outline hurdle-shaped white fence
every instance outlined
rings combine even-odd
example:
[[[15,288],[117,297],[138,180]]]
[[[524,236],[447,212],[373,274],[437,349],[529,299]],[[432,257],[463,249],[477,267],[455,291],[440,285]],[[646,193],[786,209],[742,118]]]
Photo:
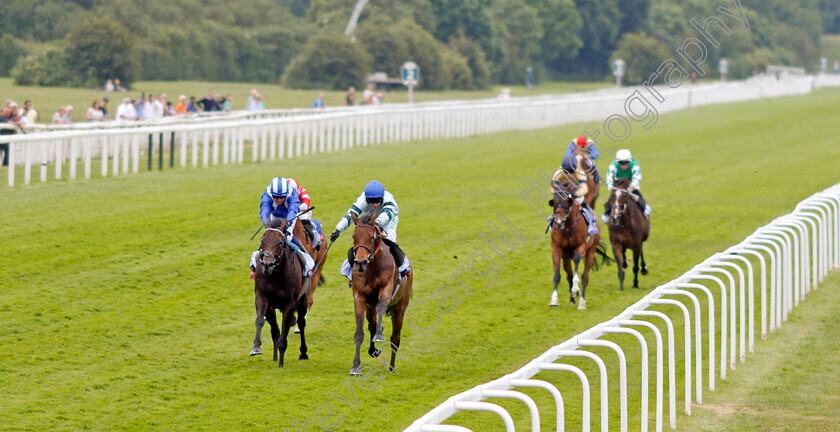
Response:
[[[649,426],[649,377],[648,340],[636,328],[652,329],[655,352],[654,424],[657,432],[662,431],[665,412],[663,388],[667,385],[669,398],[667,417],[671,428],[676,429],[676,368],[684,371],[685,413],[690,416],[692,400],[702,405],[703,376],[702,357],[708,357],[708,389],[714,392],[719,360],[719,373],[721,380],[754,350],[757,319],[760,323],[760,337],[764,339],[787,320],[789,312],[840,263],[840,183],[799,203],[792,213],[778,218],[746,238],[743,242],[709,258],[678,278],[657,288],[614,318],[593,327],[550,349],[515,372],[451,397],[411,424],[405,432],[470,431],[467,427],[442,424],[459,411],[489,411],[499,416],[507,432],[515,431],[512,417],[508,410],[486,399],[515,398],[525,403],[531,414],[531,431],[541,431],[539,410],[531,397],[514,389],[528,387],[544,388],[554,397],[558,431],[566,430],[562,393],[554,384],[531,378],[542,371],[572,372],[579,378],[583,389],[582,418],[574,423],[586,431],[590,431],[590,377],[577,367],[562,363],[564,358],[585,357],[595,362],[599,368],[601,431],[628,430],[628,408],[627,363],[621,345],[601,338],[615,332],[633,335],[641,346],[641,394],[640,407],[641,431],[647,431]],[[679,340],[669,314],[648,310],[653,305],[677,306],[674,311],[684,319],[684,336]],[[607,387],[619,385],[620,426],[609,425],[610,404]],[[587,347],[605,347],[614,351],[619,358],[619,370],[608,369],[597,354],[582,349]],[[677,361],[673,355],[677,343],[684,344],[684,362]],[[664,321],[667,331],[664,336],[657,325],[638,317],[648,317]],[[708,330],[708,346],[703,346],[701,324],[705,319]],[[703,313],[698,295],[708,297],[708,314]],[[719,290],[707,288],[698,281],[706,281],[718,286]],[[668,363],[663,365],[663,351],[668,348]],[[718,324],[720,328],[719,346],[716,338]],[[675,298],[687,299],[690,307]],[[759,315],[755,310],[755,304],[760,305]],[[667,366],[668,380],[663,378]]]
[[[556,96],[548,96],[507,100],[453,101],[412,105],[388,105],[312,113],[255,119],[234,117],[205,121],[118,128],[74,130],[6,136],[0,136],[1,143],[9,143],[8,185],[14,186],[16,179],[16,165],[23,166],[23,183],[31,184],[33,167],[40,165],[40,182],[47,182],[51,167],[55,180],[64,177],[63,165],[67,164],[70,180],[79,177],[78,166],[82,162],[84,179],[90,178],[96,161],[102,177],[140,172],[141,159],[147,159],[149,171],[156,165],[162,170],[164,157],[168,157],[170,166],[193,167],[245,162],[246,140],[250,141],[250,159],[254,162],[270,159],[291,158],[376,144],[439,138],[456,138],[514,130],[528,130],[589,121],[605,121],[605,126],[619,114],[628,123],[649,124],[655,110],[656,114],[704,105],[810,93],[817,85],[814,77],[783,80],[760,80],[677,87],[623,88]]]

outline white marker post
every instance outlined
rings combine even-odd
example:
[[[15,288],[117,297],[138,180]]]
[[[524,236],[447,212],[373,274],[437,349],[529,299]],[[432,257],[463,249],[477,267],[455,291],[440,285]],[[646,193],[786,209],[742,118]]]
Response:
[[[401,75],[403,83],[408,89],[408,102],[413,104],[413,89],[418,84],[420,76],[420,69],[418,65],[412,61],[408,61],[401,66]]]
[[[728,60],[724,58],[719,61],[718,66],[718,71],[720,72],[721,76],[721,81],[725,81],[729,68]]]
[[[612,69],[613,73],[616,77],[617,87],[621,88],[621,80],[624,75],[626,71],[626,66],[625,62],[621,59],[617,59],[613,62]]]

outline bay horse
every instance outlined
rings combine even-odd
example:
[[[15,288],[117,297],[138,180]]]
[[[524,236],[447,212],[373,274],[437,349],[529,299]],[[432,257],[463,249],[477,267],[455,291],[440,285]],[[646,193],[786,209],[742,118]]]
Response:
[[[639,259],[641,262],[641,272],[643,276],[649,273],[643,256],[643,243],[648,239],[650,231],[650,220],[644,216],[643,211],[638,203],[638,196],[627,190],[631,180],[627,178],[615,179],[613,190],[609,197],[611,207],[608,226],[613,253],[618,265],[618,276],[620,284],[620,290],[623,290],[626,263],[626,249],[631,249],[633,253],[633,269],[634,275],[633,288],[638,288]],[[628,206],[628,199],[634,202]]]
[[[360,362],[360,348],[364,338],[363,324],[366,317],[371,338],[368,352],[371,357],[377,358],[383,351],[375,347],[375,342],[384,342],[383,327],[383,315],[387,314],[391,316],[392,332],[390,339],[391,356],[389,370],[394,373],[404,315],[412,295],[413,271],[401,281],[395,261],[387,246],[383,248],[383,234],[381,229],[373,223],[378,213],[368,212],[359,217],[352,216],[355,227],[353,234],[353,246],[354,258],[351,283],[353,292],[356,329],[354,337],[355,345],[355,355],[350,375],[361,375]]]
[[[256,334],[250,356],[262,355],[261,344],[261,332],[265,322],[269,322],[274,348],[273,360],[278,362],[278,350],[279,354],[278,367],[283,367],[289,329],[295,324],[295,311],[298,316],[297,323],[300,330],[301,343],[299,360],[308,360],[305,336],[307,301],[307,292],[310,291],[311,282],[307,279],[305,284],[302,279],[303,265],[294,251],[287,243],[283,229],[288,221],[282,220],[272,223],[270,228],[266,228],[260,244],[255,273],[255,304],[257,316],[255,322]],[[276,309],[282,313],[282,328],[277,326]]]
[[[564,182],[554,187],[554,199],[549,201],[549,205],[555,209],[550,223],[551,233],[552,254],[554,270],[554,288],[549,306],[559,306],[557,288],[561,278],[560,270],[561,262],[565,271],[570,288],[570,304],[575,306],[575,299],[580,296],[579,310],[586,309],[586,302],[585,295],[589,280],[589,273],[592,268],[598,269],[602,263],[609,263],[610,259],[606,254],[606,248],[600,241],[600,234],[588,235],[588,231],[581,207],[575,200],[572,191],[574,184],[570,182]],[[584,268],[582,276],[578,277],[578,269],[581,259],[584,259]],[[601,263],[595,261],[596,253],[601,257]],[[571,264],[574,260],[574,271]]]

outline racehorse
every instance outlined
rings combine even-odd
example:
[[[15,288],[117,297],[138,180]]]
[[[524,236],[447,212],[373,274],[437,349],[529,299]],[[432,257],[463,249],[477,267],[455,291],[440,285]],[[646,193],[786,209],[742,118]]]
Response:
[[[645,217],[642,209],[638,202],[638,196],[626,190],[630,183],[630,179],[626,178],[615,179],[614,187],[609,199],[611,206],[608,227],[610,235],[610,239],[615,259],[618,263],[618,276],[620,283],[620,290],[623,290],[626,262],[626,249],[631,249],[633,253],[633,269],[634,275],[633,288],[639,288],[638,282],[639,262],[641,258],[641,271],[642,275],[648,274],[643,252],[643,242],[647,240],[650,232],[650,220]],[[628,206],[628,199],[634,202]]]
[[[350,375],[361,375],[360,362],[360,348],[364,338],[363,324],[366,317],[371,338],[368,352],[371,357],[377,358],[383,351],[375,347],[375,342],[384,342],[383,327],[383,315],[390,314],[392,323],[390,372],[394,371],[397,352],[400,345],[400,337],[405,311],[409,303],[412,292],[413,272],[401,279],[394,259],[387,246],[383,247],[383,234],[381,229],[373,223],[377,215],[377,212],[367,212],[359,218],[352,217],[355,227],[353,234],[353,245],[354,258],[352,274],[352,285],[356,325],[355,339],[355,355]]]
[[[261,355],[261,332],[265,322],[269,322],[274,348],[273,360],[278,361],[279,350],[279,367],[283,367],[289,329],[295,324],[295,311],[298,316],[297,322],[300,330],[301,343],[299,359],[304,360],[308,359],[305,336],[307,301],[307,294],[311,286],[309,278],[303,284],[302,277],[303,264],[293,250],[287,243],[283,229],[288,221],[283,220],[272,223],[270,228],[266,228],[260,244],[255,273],[255,303],[257,316],[255,321],[256,335],[250,355]],[[282,312],[282,330],[278,325],[276,318],[276,309]]]
[[[561,262],[566,273],[570,289],[570,304],[574,306],[576,297],[580,296],[580,302],[577,309],[586,309],[585,291],[589,281],[589,271],[594,267],[597,271],[601,264],[610,262],[610,258],[606,254],[606,247],[600,243],[600,233],[588,235],[588,230],[580,205],[575,201],[572,191],[574,184],[570,182],[564,182],[556,186],[554,197],[548,204],[555,210],[550,223],[551,233],[552,254],[554,267],[554,289],[551,299],[550,306],[558,306],[557,287],[561,278],[560,270]],[[582,277],[578,277],[578,267],[582,258],[584,259],[584,268]],[[595,261],[596,253],[601,257],[600,263]],[[574,272],[571,264],[574,260]]]

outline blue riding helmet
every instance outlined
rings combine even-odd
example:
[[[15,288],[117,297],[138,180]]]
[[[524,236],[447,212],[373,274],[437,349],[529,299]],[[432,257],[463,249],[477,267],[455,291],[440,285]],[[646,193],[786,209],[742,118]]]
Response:
[[[291,192],[287,179],[280,177],[275,177],[272,181],[268,188],[269,194],[273,197],[280,197],[287,198]]]
[[[385,189],[382,183],[378,181],[374,180],[367,184],[364,191],[366,199],[369,201],[372,199],[376,200],[380,200],[384,198]]]

